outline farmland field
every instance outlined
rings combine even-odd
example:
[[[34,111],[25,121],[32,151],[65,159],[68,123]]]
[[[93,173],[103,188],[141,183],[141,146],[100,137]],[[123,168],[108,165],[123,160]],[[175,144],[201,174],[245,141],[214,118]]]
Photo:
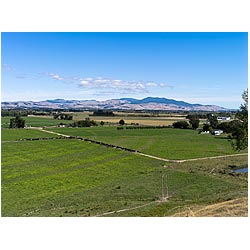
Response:
[[[245,176],[237,178],[232,176],[219,174],[211,175],[199,170],[196,163],[191,174],[192,165],[188,165],[169,166],[158,160],[143,157],[139,155],[105,147],[78,140],[53,140],[51,141],[25,141],[18,143],[3,143],[2,148],[2,216],[95,216],[121,209],[126,209],[146,205],[145,207],[118,213],[113,213],[109,216],[169,216],[174,208],[200,204],[208,205],[214,202],[247,195],[247,182]],[[168,186],[171,197],[168,202],[160,202],[162,191],[162,174],[168,174]],[[246,163],[247,159],[237,158],[223,161],[219,168],[228,168],[228,164],[239,164],[239,159]],[[211,164],[216,163],[215,159]]]
[[[51,126],[56,126],[61,122],[65,123],[66,124],[70,123],[73,121],[61,120],[57,120],[55,119],[51,116],[44,116],[46,117],[38,116],[29,116],[27,117],[22,117],[25,121],[26,126],[31,127],[29,126],[34,127]],[[14,117],[1,117],[1,127],[4,128],[9,128],[10,119]]]
[[[1,138],[2,142],[7,141],[13,141],[25,138],[35,138],[52,137],[56,137],[56,135],[47,133],[40,130],[28,129],[2,129],[1,134]]]
[[[101,121],[109,123],[116,123],[118,124],[121,119],[126,120],[124,121],[128,124],[134,123],[135,124],[137,123],[141,125],[161,126],[164,125],[166,126],[174,124],[173,123],[173,122],[181,120],[185,120],[185,118],[175,118],[157,117],[128,117],[124,116],[118,117],[119,116],[111,117],[93,116],[90,117],[90,118],[99,122]]]
[[[149,117],[119,116],[112,117],[104,116],[89,116],[92,112],[75,112],[73,115],[73,120],[76,121],[83,120],[88,117],[92,120],[99,122],[103,121],[107,123],[114,123],[118,124],[118,122],[122,119],[124,119],[128,124],[135,123],[142,125],[162,126],[163,125],[167,126],[168,125],[172,125],[173,122],[181,120],[185,120],[185,117],[177,117],[179,116],[171,117],[166,117],[162,116],[156,117]],[[27,126],[29,127],[52,126],[56,126],[61,122],[66,123],[64,124],[72,123],[72,121],[54,119],[53,116],[40,116],[36,115],[38,116],[33,116],[21,117],[26,120],[25,121]],[[10,119],[14,117],[2,117],[1,120],[1,127],[3,128],[7,128],[9,127]]]
[[[204,135],[198,134],[198,131],[166,128],[162,129],[129,129],[117,130],[116,127],[93,127],[91,128],[51,128],[50,131],[55,131],[59,133],[76,136],[80,136],[91,139],[122,146],[132,149],[138,150],[144,153],[169,159],[182,159],[197,158],[237,153],[232,148],[231,144],[224,135],[218,136]]]
[[[186,120],[185,116],[170,114],[160,114],[156,116],[151,113],[146,113],[146,112],[142,114],[138,113],[116,112],[114,112],[115,116],[114,117],[110,116],[91,116],[92,112],[75,112],[73,116],[73,120],[82,120],[88,117],[92,120],[99,122],[103,121],[104,122],[114,124],[118,124],[118,123],[122,118],[127,124],[136,123],[137,123],[141,125],[162,126],[163,125],[167,126],[168,125],[172,125],[173,122],[182,120]]]
[[[32,122],[32,127],[48,126],[52,122],[52,126],[42,129],[9,129],[5,128],[1,129],[2,151],[1,188],[2,198],[2,216],[127,216],[185,216],[191,207],[193,211],[190,216],[195,214],[205,216],[220,216],[219,210],[223,209],[222,216],[247,216],[247,173],[232,173],[231,167],[241,168],[247,166],[247,155],[236,155],[232,157],[185,162],[167,162],[138,154],[77,139],[20,141],[25,138],[46,138],[58,137],[58,134],[77,136],[97,141],[136,150],[149,155],[174,160],[199,158],[232,154],[236,154],[225,135],[218,136],[202,135],[191,129],[186,130],[169,128],[143,129],[126,129],[118,130],[116,125],[85,128],[63,128],[51,127],[60,121],[47,117],[28,117],[27,121]],[[2,123],[7,121],[4,116]]]

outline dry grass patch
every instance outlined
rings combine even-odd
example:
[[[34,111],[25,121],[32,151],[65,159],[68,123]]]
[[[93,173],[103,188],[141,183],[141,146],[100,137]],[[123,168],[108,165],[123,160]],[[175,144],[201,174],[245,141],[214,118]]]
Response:
[[[246,197],[242,197],[244,198],[240,198],[227,201],[214,204],[206,206],[197,206],[185,209],[185,210],[174,214],[173,217],[247,217],[248,215],[248,198]]]

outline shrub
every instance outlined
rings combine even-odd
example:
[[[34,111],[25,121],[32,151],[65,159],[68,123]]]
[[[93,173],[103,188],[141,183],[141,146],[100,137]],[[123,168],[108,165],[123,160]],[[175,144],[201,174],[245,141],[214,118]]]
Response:
[[[119,122],[120,125],[124,125],[125,123],[125,122],[122,118]]]
[[[179,121],[175,122],[172,124],[174,128],[188,129],[189,128],[189,124],[185,121]]]

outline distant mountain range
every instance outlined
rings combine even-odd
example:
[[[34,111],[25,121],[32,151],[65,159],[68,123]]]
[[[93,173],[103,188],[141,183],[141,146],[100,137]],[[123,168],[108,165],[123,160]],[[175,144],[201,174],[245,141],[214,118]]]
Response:
[[[138,99],[129,98],[113,99],[104,101],[90,100],[68,100],[60,99],[40,101],[22,101],[6,102],[2,102],[1,105],[3,109],[25,108],[36,109],[40,109],[44,108],[49,109],[77,109],[75,110],[83,109],[87,110],[88,109],[92,110],[97,109],[123,110],[163,110],[176,111],[180,110],[189,111],[227,111],[228,109],[219,106],[213,105],[192,104],[183,101],[179,101],[171,99],[154,97],[148,97],[140,100]]]

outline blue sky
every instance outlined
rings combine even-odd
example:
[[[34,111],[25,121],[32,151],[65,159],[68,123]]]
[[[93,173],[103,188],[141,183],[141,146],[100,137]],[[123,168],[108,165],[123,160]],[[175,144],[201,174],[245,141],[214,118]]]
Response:
[[[238,108],[242,102],[241,95],[248,85],[248,46],[247,33],[238,32],[234,33],[132,33],[44,33],[1,33],[2,51],[2,66],[1,95],[2,101],[32,100],[36,101],[57,98],[84,100],[88,99],[102,100],[129,97],[141,99],[150,96],[167,98],[186,101],[192,103],[213,104],[229,108]]]

